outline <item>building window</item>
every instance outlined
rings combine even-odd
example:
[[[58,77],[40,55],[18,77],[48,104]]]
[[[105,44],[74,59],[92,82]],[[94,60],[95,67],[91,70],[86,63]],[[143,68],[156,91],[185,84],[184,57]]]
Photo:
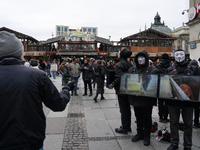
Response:
[[[93,28],[93,32],[96,33],[96,28]]]
[[[63,32],[60,33],[63,35]]]
[[[83,32],[87,32],[86,28],[83,28]]]
[[[60,27],[57,27],[57,31],[60,31]]]
[[[68,30],[68,28],[66,26],[64,31],[67,32]]]
[[[91,32],[91,28],[88,28],[88,32]]]
[[[57,32],[57,35],[60,35],[60,32]]]

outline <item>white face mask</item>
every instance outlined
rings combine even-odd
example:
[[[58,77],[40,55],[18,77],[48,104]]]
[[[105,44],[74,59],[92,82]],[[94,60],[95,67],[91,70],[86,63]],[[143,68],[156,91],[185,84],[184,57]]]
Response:
[[[145,63],[145,57],[143,56],[138,56],[138,58],[137,59],[139,64],[141,65]]]
[[[179,51],[175,52],[175,60],[178,62],[183,62],[185,59],[185,52],[183,51]]]

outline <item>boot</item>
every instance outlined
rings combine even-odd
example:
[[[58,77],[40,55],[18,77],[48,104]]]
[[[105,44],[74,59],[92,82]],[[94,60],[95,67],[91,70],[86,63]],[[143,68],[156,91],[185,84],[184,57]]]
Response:
[[[103,92],[101,95],[101,100],[104,100],[105,99],[103,95]]]
[[[98,92],[95,97],[92,99],[96,102],[94,103],[97,103]]]

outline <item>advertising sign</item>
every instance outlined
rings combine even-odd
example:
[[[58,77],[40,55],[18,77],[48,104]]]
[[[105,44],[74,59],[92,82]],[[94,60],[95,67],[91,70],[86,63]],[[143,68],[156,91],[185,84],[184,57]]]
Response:
[[[86,32],[73,32],[73,34],[70,34],[70,37],[76,36],[77,37],[82,37],[86,35],[88,33]]]

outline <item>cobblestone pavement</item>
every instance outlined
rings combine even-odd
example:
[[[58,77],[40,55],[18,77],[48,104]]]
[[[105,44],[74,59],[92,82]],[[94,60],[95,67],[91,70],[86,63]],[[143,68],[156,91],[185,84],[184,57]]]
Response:
[[[85,119],[83,103],[81,97],[82,94],[79,89],[78,95],[79,93],[79,96],[72,96],[71,99],[68,111],[67,121],[67,125],[65,129],[64,137],[63,141],[62,150],[77,150],[75,149],[89,150],[88,139],[88,137],[86,127],[86,123]]]

